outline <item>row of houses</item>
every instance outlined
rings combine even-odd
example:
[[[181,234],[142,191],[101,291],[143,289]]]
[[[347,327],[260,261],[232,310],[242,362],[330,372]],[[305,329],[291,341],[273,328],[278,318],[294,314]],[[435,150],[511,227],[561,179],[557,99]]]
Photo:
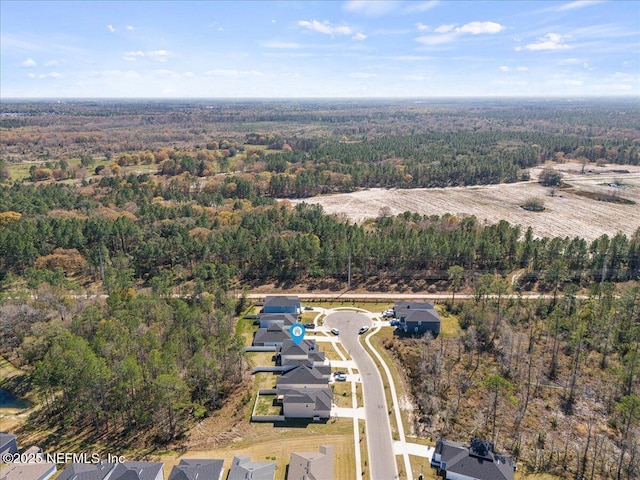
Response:
[[[248,456],[235,456],[225,478],[224,475],[224,461],[220,459],[182,459],[178,465],[173,466],[168,480],[245,480],[274,480],[277,465],[273,462],[252,462]],[[55,480],[164,480],[164,464],[160,462],[128,461],[120,463],[100,461],[96,463],[72,463],[59,473]],[[18,452],[16,436],[8,433],[0,433],[0,454],[15,454],[22,453],[24,458],[33,458],[30,462],[0,463],[0,480],[48,480],[56,474],[58,466],[54,463],[38,460],[29,454],[40,452],[40,450],[32,451],[33,447],[23,452]],[[333,480],[334,460],[333,446],[320,446],[319,452],[291,452],[286,480]]]
[[[281,406],[283,419],[310,419],[318,421],[330,418],[333,392],[329,386],[332,365],[313,339],[305,339],[297,344],[291,338],[289,328],[298,322],[298,315],[302,312],[301,304],[297,296],[267,296],[262,311],[258,316],[259,329],[255,333],[252,345],[256,347],[273,347],[275,352],[275,364],[278,368],[271,370],[282,374],[277,378],[275,390],[277,405]]]

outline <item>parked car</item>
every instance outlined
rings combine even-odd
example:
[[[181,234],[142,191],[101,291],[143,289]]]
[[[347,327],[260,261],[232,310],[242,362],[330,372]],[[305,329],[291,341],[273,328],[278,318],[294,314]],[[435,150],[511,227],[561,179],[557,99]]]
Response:
[[[367,332],[370,328],[369,326],[364,326],[360,328],[358,333],[361,335]]]
[[[313,310],[313,307],[309,306],[305,306],[303,309],[306,311],[310,311]]]
[[[398,326],[400,325],[400,321],[396,319],[394,319],[390,321],[390,326]]]
[[[340,332],[339,329],[335,328],[333,328],[330,330],[332,334],[337,335],[339,335]]]
[[[344,374],[340,375],[334,375],[334,380],[337,381],[341,381],[339,382],[345,381],[347,380],[347,376]]]
[[[335,373],[334,371],[334,376],[342,375],[346,375],[346,372],[342,371],[336,371]]]
[[[393,309],[389,309],[382,312],[382,316],[385,317],[385,318],[394,316],[394,311]]]
[[[305,323],[304,326],[307,330],[311,330],[315,329],[315,323]]]

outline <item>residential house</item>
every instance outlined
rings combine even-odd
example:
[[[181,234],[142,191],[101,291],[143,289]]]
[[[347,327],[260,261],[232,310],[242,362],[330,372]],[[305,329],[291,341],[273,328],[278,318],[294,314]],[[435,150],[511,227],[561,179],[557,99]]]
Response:
[[[163,463],[157,462],[131,461],[130,461],[117,464],[112,474],[110,475],[109,480],[164,480],[163,467]]]
[[[56,479],[57,480],[107,480],[115,468],[117,464],[104,462],[100,462],[95,464],[91,463],[72,463],[64,469]]]
[[[288,313],[298,315],[302,312],[301,302],[297,296],[266,296],[263,306],[263,313]]]
[[[258,320],[260,328],[266,328],[273,323],[277,323],[281,325],[285,329],[294,324],[297,323],[297,318],[295,315],[288,313],[262,313],[258,315]]]
[[[333,446],[319,446],[319,452],[292,452],[290,458],[287,480],[334,480],[333,471],[334,455]]]
[[[278,348],[276,355],[276,366],[314,366],[323,376],[330,377],[331,371],[331,365],[324,352],[320,352],[315,340],[304,340],[297,345],[291,338],[284,340],[282,346]]]
[[[259,328],[256,332],[253,341],[253,346],[282,346],[284,341],[291,338],[289,332],[284,330],[280,324],[274,323],[265,328]]]
[[[18,453],[17,438],[15,435],[5,432],[0,432],[0,454],[3,454],[7,453],[12,454]]]
[[[316,421],[330,418],[333,391],[329,388],[306,389],[302,388],[281,389],[278,389],[278,396],[277,400],[282,406],[282,413],[285,419],[312,419]]]
[[[394,307],[394,312],[395,316],[399,321],[399,329],[408,334],[423,334],[430,331],[436,337],[440,332],[441,320],[432,303],[428,302],[397,302]]]
[[[277,395],[280,395],[280,390],[298,389],[299,390],[310,390],[328,387],[328,377],[322,374],[318,369],[313,366],[299,366],[279,376],[276,382]]]
[[[511,456],[494,452],[493,443],[473,438],[468,446],[463,444],[446,440],[441,438],[437,442],[431,462],[432,467],[438,468],[438,472],[447,480],[514,480],[515,464]]]
[[[227,480],[274,480],[276,466],[274,462],[251,462],[249,456],[234,456],[231,467],[228,475]]]
[[[222,480],[223,473],[224,469],[223,464],[223,460],[219,459],[181,459],[180,463],[172,468],[169,478],[169,480]]]

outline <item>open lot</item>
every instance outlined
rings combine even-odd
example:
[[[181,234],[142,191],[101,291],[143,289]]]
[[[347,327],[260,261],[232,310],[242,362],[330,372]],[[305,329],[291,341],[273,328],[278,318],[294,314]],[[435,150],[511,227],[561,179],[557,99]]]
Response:
[[[542,186],[536,182],[541,168],[531,169],[531,181],[522,183],[479,186],[424,189],[371,189],[345,194],[338,194],[291,201],[295,204],[303,202],[321,204],[327,213],[339,215],[359,223],[371,218],[377,218],[387,206],[387,212],[394,215],[409,211],[427,215],[442,215],[448,213],[458,216],[474,215],[482,222],[494,223],[505,220],[512,224],[519,224],[525,229],[531,226],[536,236],[580,236],[590,241],[604,234],[613,235],[620,231],[628,235],[632,234],[640,223],[640,166],[627,165],[587,166],[585,174],[581,174],[582,165],[575,163],[553,165],[553,168],[564,173],[564,182],[570,185],[572,189],[557,189],[553,197],[551,188]],[[600,201],[574,193],[614,194],[637,203],[625,204]],[[545,207],[544,212],[531,212],[520,207],[525,201],[535,197],[542,199]],[[618,182],[620,186],[614,187],[609,185]]]

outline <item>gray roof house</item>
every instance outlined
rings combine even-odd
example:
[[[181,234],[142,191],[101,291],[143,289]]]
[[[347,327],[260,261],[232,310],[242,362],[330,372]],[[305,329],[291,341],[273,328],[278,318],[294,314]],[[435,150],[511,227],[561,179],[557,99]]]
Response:
[[[163,471],[163,463],[157,462],[129,461],[118,464],[109,478],[109,480],[163,480],[164,476]]]
[[[438,335],[440,331],[441,321],[437,312],[433,304],[429,302],[397,302],[394,307],[394,312],[396,317],[400,321],[398,328],[408,334],[423,334],[430,331],[434,336]]]
[[[513,480],[515,467],[512,456],[494,452],[493,443],[473,438],[468,446],[463,444],[446,440],[441,438],[437,442],[431,462],[432,467],[437,468],[440,474],[447,480]]]
[[[222,480],[223,473],[224,469],[223,464],[223,460],[219,459],[181,459],[180,463],[172,468],[169,478],[169,480]]]
[[[290,458],[287,480],[333,480],[333,459],[334,455],[333,446],[319,446],[319,452],[292,452]]]
[[[289,389],[308,390],[328,387],[328,377],[322,374],[318,369],[313,366],[306,366],[299,366],[283,374],[277,378],[276,383],[277,394],[280,395],[280,390],[285,389]]]
[[[285,419],[312,419],[317,421],[330,418],[333,391],[329,388],[311,389],[278,389],[278,400],[282,405],[282,413]]]
[[[15,435],[8,433],[4,432],[0,432],[0,454],[10,453],[11,454],[18,453],[17,438]]]
[[[227,480],[274,480],[275,472],[276,465],[272,462],[251,462],[249,456],[234,456]]]
[[[263,313],[290,313],[298,316],[302,312],[301,302],[297,296],[285,296],[280,295],[276,296],[266,296],[263,306]]]
[[[104,480],[109,477],[109,476],[115,468],[115,463],[109,463],[100,461],[100,462],[95,464],[91,463],[72,463],[64,469],[56,479],[57,480]]]
[[[253,341],[253,346],[282,346],[285,339],[290,339],[290,336],[288,332],[283,330],[282,326],[276,323],[274,323],[265,328],[259,328],[256,332]]]
[[[314,340],[304,340],[297,345],[295,343],[291,338],[284,340],[282,346],[277,350],[276,359],[276,365],[288,365],[300,360],[308,360],[309,363],[317,366],[327,364],[329,363],[324,352],[321,351]]]
[[[9,464],[1,464],[0,473],[0,480],[47,480],[53,476],[56,472],[57,468],[55,463],[11,463]]]
[[[296,315],[288,313],[260,313],[258,317],[259,324],[261,328],[266,328],[272,323],[278,323],[286,327],[290,326],[296,323],[297,319]]]

